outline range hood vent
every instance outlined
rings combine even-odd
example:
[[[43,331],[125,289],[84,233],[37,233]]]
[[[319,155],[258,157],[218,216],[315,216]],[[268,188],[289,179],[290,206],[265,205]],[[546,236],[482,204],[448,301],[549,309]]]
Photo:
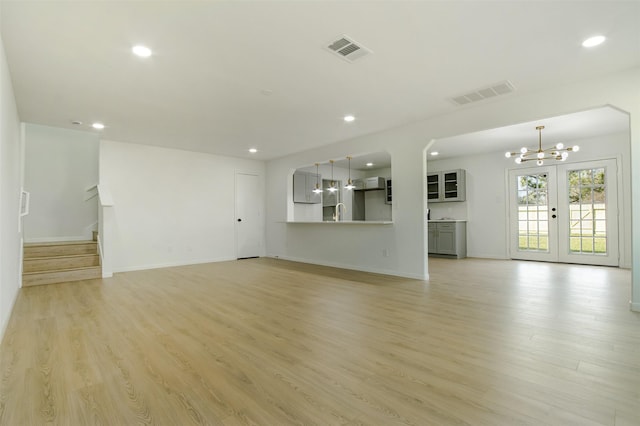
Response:
[[[332,53],[349,62],[353,62],[373,52],[372,51],[345,35],[343,35],[326,46],[326,49]]]
[[[479,89],[475,91],[451,98],[452,102],[457,105],[460,106],[484,100],[490,98],[510,93],[514,91],[515,89],[513,85],[510,81],[506,80],[505,81],[486,87]]]

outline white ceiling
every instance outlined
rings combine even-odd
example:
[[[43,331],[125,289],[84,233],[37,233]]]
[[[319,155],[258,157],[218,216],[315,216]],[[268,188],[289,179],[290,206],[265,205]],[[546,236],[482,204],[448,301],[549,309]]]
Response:
[[[498,102],[497,98],[459,108],[448,99],[507,79],[517,88],[513,96],[640,65],[640,2],[592,1],[543,2],[425,1],[254,1],[1,1],[2,34],[21,119],[39,124],[87,130],[92,120],[106,123],[103,138],[249,158],[248,147],[260,149],[253,158],[270,159],[466,108],[481,107],[483,102]],[[323,47],[344,33],[374,51],[353,64],[331,55]],[[590,50],[581,47],[582,40],[596,33],[608,36],[606,43]],[[155,54],[146,60],[132,56],[129,49],[139,42],[152,48]],[[528,123],[527,138],[535,141],[535,124]],[[351,124],[341,121],[344,114],[353,114],[358,118]],[[82,126],[71,125],[72,120],[85,122]],[[488,138],[495,142],[500,139],[495,133]]]
[[[607,106],[560,116],[523,123],[436,140],[428,152],[439,152],[436,157],[428,156],[428,160],[437,160],[466,155],[472,155],[489,152],[508,151],[518,151],[522,147],[537,148],[538,142],[538,135],[537,126],[544,126],[542,133],[543,146],[548,147],[562,141],[566,146],[574,145],[568,142],[616,133],[629,132],[629,115],[614,108]]]

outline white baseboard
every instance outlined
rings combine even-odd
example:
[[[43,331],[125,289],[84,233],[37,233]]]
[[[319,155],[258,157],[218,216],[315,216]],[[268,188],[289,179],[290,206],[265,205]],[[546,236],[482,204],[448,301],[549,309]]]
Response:
[[[467,253],[467,257],[472,258],[484,259],[503,260],[508,260],[511,258],[503,256],[499,255],[489,255],[482,253],[483,254],[473,253]]]
[[[151,264],[139,265],[123,267],[114,267],[113,270],[114,273],[123,272],[129,272],[143,270],[156,269],[172,267],[193,265],[195,264],[212,263],[236,260],[236,257],[224,257],[220,258],[201,259],[184,261]]]
[[[25,238],[24,243],[42,243],[57,242],[80,241],[87,241],[87,238],[84,236],[66,236],[64,237],[49,237],[29,238]],[[91,240],[91,238],[88,239]]]
[[[331,267],[380,274],[419,280],[424,281],[429,279],[428,273],[426,276],[416,274],[410,274],[399,272],[395,270],[382,269],[366,267],[355,265],[332,262],[323,262],[309,259],[285,256],[268,256],[267,257],[297,262]]]

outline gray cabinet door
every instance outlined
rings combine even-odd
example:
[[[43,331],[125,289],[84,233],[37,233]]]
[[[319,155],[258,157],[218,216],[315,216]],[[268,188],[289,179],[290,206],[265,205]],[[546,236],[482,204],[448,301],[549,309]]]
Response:
[[[306,175],[301,173],[294,173],[293,178],[293,199],[294,203],[307,203],[307,194],[306,179]]]
[[[430,222],[428,225],[428,253],[435,255],[454,256],[459,259],[466,257],[466,223],[462,222]]]
[[[438,253],[437,249],[437,224],[435,223],[429,223],[428,226],[428,253],[436,254]]]
[[[456,255],[456,234],[455,229],[438,229],[437,246],[437,253],[442,254]]]

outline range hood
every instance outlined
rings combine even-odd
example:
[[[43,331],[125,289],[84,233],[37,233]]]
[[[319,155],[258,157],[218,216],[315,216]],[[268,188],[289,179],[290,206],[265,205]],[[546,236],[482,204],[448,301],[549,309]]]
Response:
[[[363,191],[372,190],[385,190],[386,179],[383,177],[369,177],[367,178],[358,179],[354,180],[355,190],[365,190]]]

